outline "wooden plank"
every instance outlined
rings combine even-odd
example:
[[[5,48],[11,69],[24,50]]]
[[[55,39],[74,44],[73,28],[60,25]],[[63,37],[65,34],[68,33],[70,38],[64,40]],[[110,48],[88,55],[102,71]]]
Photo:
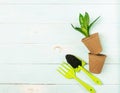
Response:
[[[0,85],[0,92],[3,93],[62,93],[60,92],[65,93],[74,93],[74,92],[78,93],[82,92],[87,93],[87,92],[84,88],[79,85]],[[120,85],[105,85],[101,86],[94,86],[95,90],[96,88],[97,93],[101,93],[101,92],[103,93],[105,91],[111,93],[119,93],[120,90],[119,89]]]
[[[43,44],[41,43],[50,44],[71,44],[71,42],[76,45],[77,44],[82,45],[80,44],[79,44],[81,39],[85,37],[78,32],[73,29],[70,24],[63,24],[57,23],[55,24],[0,24],[0,44]],[[120,36],[118,36],[119,32],[119,28],[120,24],[113,24],[109,23],[109,24],[102,23],[98,23],[90,30],[91,34],[96,32],[100,33],[101,40],[104,41],[108,42],[107,44],[111,43],[109,42],[113,43],[112,45],[116,45],[118,43],[118,39],[116,39]],[[109,35],[109,32],[111,32],[113,37],[111,40],[111,35]],[[79,24],[72,23],[75,24],[73,25],[79,26]],[[117,48],[115,46],[113,47]]]
[[[55,63],[59,63],[64,60],[65,60],[65,55],[68,54],[73,54],[77,56],[83,58],[88,64],[88,54],[86,49],[85,51],[85,46],[79,46],[73,45],[75,46],[69,45],[65,46],[63,45],[61,46],[65,49],[60,52],[56,50],[55,51],[52,45],[38,44],[40,45],[32,44],[34,45],[24,44],[26,45],[22,44],[17,44],[13,45],[15,44],[9,45],[10,44],[6,45],[8,44],[4,45],[0,45],[0,63],[5,64],[11,64],[9,63],[17,64],[38,64]],[[119,54],[117,51],[112,53],[108,52],[107,51],[107,56],[108,56],[106,60],[106,63],[118,63],[119,65]],[[117,50],[115,49],[111,49],[111,51]]]
[[[1,5],[0,8],[0,23],[59,23],[74,23],[78,22],[78,17],[79,13],[82,13],[86,11],[89,12],[92,18],[92,20],[99,16],[101,16],[102,23],[119,23],[118,18],[117,20],[118,15],[118,11],[119,5],[87,5],[87,7],[84,6],[86,5],[17,5]],[[103,8],[104,6],[104,12],[103,10],[102,6]],[[111,12],[112,10],[112,14]],[[113,20],[110,20],[111,19]]]
[[[65,78],[55,70],[58,68],[58,65],[54,65],[50,64],[46,65],[42,64],[44,65],[35,64],[37,65],[29,64],[30,65],[24,64],[25,65],[15,64],[6,65],[1,64],[0,67],[0,76],[1,74],[0,80],[0,84],[10,84],[8,83],[15,84],[21,84],[19,83],[28,84],[53,84],[51,85],[56,84],[79,84],[74,80],[70,80]],[[102,73],[97,75],[96,73],[97,78],[98,76],[101,79],[104,85],[113,84],[120,84],[120,80],[119,73],[120,64],[109,64],[104,66],[103,71]],[[77,76],[88,83],[92,85],[95,85],[93,81],[92,83],[92,80],[86,76],[83,72],[79,72],[81,73],[77,73]],[[87,66],[86,68],[88,68]]]
[[[62,0],[0,0],[0,3],[3,4],[12,4],[10,3],[14,4],[12,3],[18,4],[22,4],[20,3],[25,4],[30,4],[28,3],[32,4],[30,3],[35,4],[33,3],[38,4],[47,4],[45,3],[50,4],[75,4],[73,3],[78,4],[115,4],[120,3],[118,0],[102,0],[98,1],[94,0],[90,1],[92,0],[79,1],[81,0],[64,0],[66,1]]]

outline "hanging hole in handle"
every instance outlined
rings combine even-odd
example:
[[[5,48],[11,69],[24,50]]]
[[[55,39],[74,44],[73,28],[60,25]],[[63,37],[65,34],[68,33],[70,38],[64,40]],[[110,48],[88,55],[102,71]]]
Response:
[[[90,89],[90,91],[93,91],[93,89]]]

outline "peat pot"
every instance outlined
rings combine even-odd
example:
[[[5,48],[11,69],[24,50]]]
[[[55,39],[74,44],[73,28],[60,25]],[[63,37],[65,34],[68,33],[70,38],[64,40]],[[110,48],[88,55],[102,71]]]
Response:
[[[87,47],[90,52],[91,53],[95,54],[99,54],[102,50],[102,48],[99,37],[98,33],[94,33],[96,34],[93,34],[86,38],[83,38],[82,41],[86,47]]]
[[[104,63],[105,63],[106,55],[102,54],[95,54],[89,53],[89,71],[93,73],[97,74],[101,73]]]

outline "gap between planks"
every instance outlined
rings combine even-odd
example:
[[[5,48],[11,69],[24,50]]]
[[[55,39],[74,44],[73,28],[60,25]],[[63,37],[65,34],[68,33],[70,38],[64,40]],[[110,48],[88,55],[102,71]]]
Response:
[[[78,84],[54,84],[50,83],[52,84],[48,83],[0,83],[0,85],[51,85],[49,86],[54,85],[58,85],[56,86],[63,85],[80,85]],[[115,85],[120,86],[120,84],[105,84],[101,86]],[[93,85],[93,84],[92,83],[92,85]]]
[[[0,3],[0,5],[71,5],[69,6],[74,5],[120,5],[120,3]]]
[[[0,63],[0,65],[59,65],[61,63]],[[105,63],[105,65],[120,65],[120,63]],[[87,66],[90,64],[86,63],[86,67]]]

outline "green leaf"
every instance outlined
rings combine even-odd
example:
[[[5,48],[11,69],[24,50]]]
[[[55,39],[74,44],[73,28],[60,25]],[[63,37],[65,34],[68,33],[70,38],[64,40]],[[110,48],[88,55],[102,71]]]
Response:
[[[83,21],[84,25],[83,27],[87,30],[88,30],[89,22],[89,15],[86,11],[84,17],[84,23]]]
[[[83,30],[82,32],[82,29],[78,27],[74,27],[71,23],[71,25],[75,30],[81,32],[86,38],[86,34]]]
[[[84,15],[84,19],[83,26],[84,24],[83,28],[87,29],[87,21]]]
[[[82,14],[79,14],[79,22],[82,27],[83,25],[84,19]]]
[[[100,18],[100,16],[98,17],[89,25],[89,30],[95,22]]]
[[[89,19],[89,15],[86,11],[85,13],[85,17],[87,26],[89,26],[90,18]]]

